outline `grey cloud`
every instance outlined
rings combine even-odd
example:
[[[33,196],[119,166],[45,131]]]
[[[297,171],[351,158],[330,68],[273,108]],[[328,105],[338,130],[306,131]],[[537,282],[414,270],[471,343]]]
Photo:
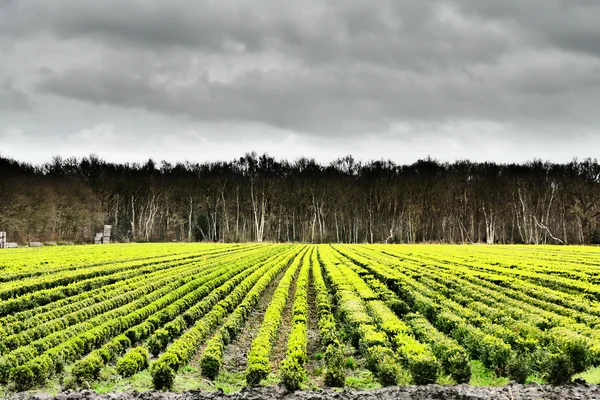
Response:
[[[28,94],[16,87],[15,86],[13,80],[9,78],[6,78],[0,81],[0,110],[14,110],[18,111],[31,110],[33,103]]]
[[[139,78],[121,71],[105,69],[87,69],[71,70],[61,75],[50,75],[40,83],[40,90],[80,100],[144,109],[171,115],[184,115],[196,120],[213,121],[260,122],[282,128],[321,134],[355,134],[374,129],[387,129],[394,121],[439,122],[462,119],[487,120],[518,123],[552,125],[567,117],[582,121],[586,118],[596,121],[596,115],[586,115],[569,95],[576,91],[580,100],[600,98],[599,66],[590,69],[584,65],[585,73],[563,76],[562,68],[577,70],[578,66],[569,61],[550,68],[520,66],[508,74],[504,73],[502,67],[474,70],[469,74],[451,72],[434,74],[350,66],[343,69],[314,69],[306,71],[253,71],[239,76],[231,82],[212,81],[206,74],[184,88],[168,82],[154,83],[151,77]]]
[[[517,1],[494,1],[460,0],[461,10],[465,15],[477,15],[489,20],[501,21],[520,31],[527,44],[534,40],[569,51],[577,51],[587,53],[596,56],[600,56],[600,23],[600,3],[594,0],[539,0]]]
[[[383,132],[398,122],[442,125],[464,120],[508,124],[545,135],[550,127],[560,130],[594,129],[600,122],[595,106],[600,100],[600,3],[594,0],[516,0],[494,1],[468,0],[383,0],[375,2],[359,0],[308,0],[301,2],[226,0],[206,2],[187,0],[75,1],[7,0],[0,2],[0,35],[17,43],[52,39],[82,55],[48,67],[41,61],[32,77],[39,96],[56,96],[93,105],[101,104],[124,109],[136,109],[197,122],[258,123],[296,132],[328,136]]]

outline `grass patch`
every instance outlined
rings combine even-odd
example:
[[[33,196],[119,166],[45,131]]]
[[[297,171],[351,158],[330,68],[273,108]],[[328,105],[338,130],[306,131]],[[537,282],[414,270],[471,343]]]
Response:
[[[125,379],[116,373],[116,369],[112,366],[104,368],[101,375],[101,379],[95,382],[91,385],[91,389],[100,394],[114,392],[130,391],[135,390],[142,392],[153,390],[152,376],[148,369],[147,369],[136,374],[129,378]]]
[[[526,378],[525,383],[527,384],[532,383],[545,384],[547,383],[545,379],[539,376],[535,375],[530,375]]]
[[[279,375],[275,373],[271,372],[267,377],[260,382],[260,386],[273,386],[278,385],[281,381],[281,379]]]
[[[374,375],[369,371],[365,369],[359,369],[361,370],[356,370],[346,376],[345,383],[346,387],[354,389],[358,389],[367,390],[372,389],[381,388],[381,386]]]
[[[246,384],[245,378],[245,374],[242,372],[228,373],[230,372],[222,371],[218,376],[215,382],[215,388],[223,390],[224,393],[231,393],[240,391]]]
[[[594,367],[574,376],[574,378],[581,378],[585,380],[587,382],[591,384],[600,384],[600,367]]]
[[[438,378],[436,383],[440,385],[452,385],[456,384],[456,383],[452,377],[451,375],[440,375]]]
[[[510,381],[509,378],[503,377],[499,377],[493,372],[486,368],[481,361],[471,361],[471,370],[472,374],[470,382],[470,385],[475,386],[501,386],[506,385]]]

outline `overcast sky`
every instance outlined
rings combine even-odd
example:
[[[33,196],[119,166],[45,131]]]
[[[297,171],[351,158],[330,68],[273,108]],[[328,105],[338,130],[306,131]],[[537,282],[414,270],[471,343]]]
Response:
[[[150,158],[169,161],[231,159],[253,150],[280,158],[314,157],[323,163],[350,153],[359,159],[388,159],[407,164],[428,155],[448,162],[463,158],[512,162],[537,158],[559,161],[600,156],[600,0],[312,0],[292,1],[270,0],[113,0],[91,1],[69,0],[0,0],[0,154],[26,161],[41,163],[56,155],[81,157],[93,153],[112,161],[139,161]]]

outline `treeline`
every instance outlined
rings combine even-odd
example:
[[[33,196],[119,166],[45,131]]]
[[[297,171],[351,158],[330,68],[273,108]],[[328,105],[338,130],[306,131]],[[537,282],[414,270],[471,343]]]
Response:
[[[52,241],[91,242],[93,235],[104,224],[113,224],[113,238],[117,241],[201,241],[232,242],[261,241],[414,243],[419,242],[469,243],[548,243],[565,244],[600,243],[600,166],[596,160],[573,161],[565,165],[536,161],[523,164],[478,163],[467,161],[443,163],[427,158],[410,165],[398,165],[390,161],[356,162],[350,155],[323,166],[312,159],[302,158],[292,162],[276,160],[270,156],[251,153],[231,162],[158,164],[151,160],[143,164],[113,164],[92,156],[81,159],[55,159],[41,166],[35,166],[0,157],[0,230],[6,230],[11,241]]]

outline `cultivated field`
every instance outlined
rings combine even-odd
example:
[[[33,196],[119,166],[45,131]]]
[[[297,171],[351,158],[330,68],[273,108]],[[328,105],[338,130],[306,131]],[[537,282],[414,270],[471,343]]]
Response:
[[[232,391],[246,385],[283,383],[288,389],[323,386],[346,386],[366,388],[399,384],[462,383],[493,385],[511,380],[562,383],[600,364],[600,248],[534,246],[213,244],[134,244],[128,245],[57,247],[0,251],[0,384],[4,391],[92,387],[96,390],[222,388]]]

